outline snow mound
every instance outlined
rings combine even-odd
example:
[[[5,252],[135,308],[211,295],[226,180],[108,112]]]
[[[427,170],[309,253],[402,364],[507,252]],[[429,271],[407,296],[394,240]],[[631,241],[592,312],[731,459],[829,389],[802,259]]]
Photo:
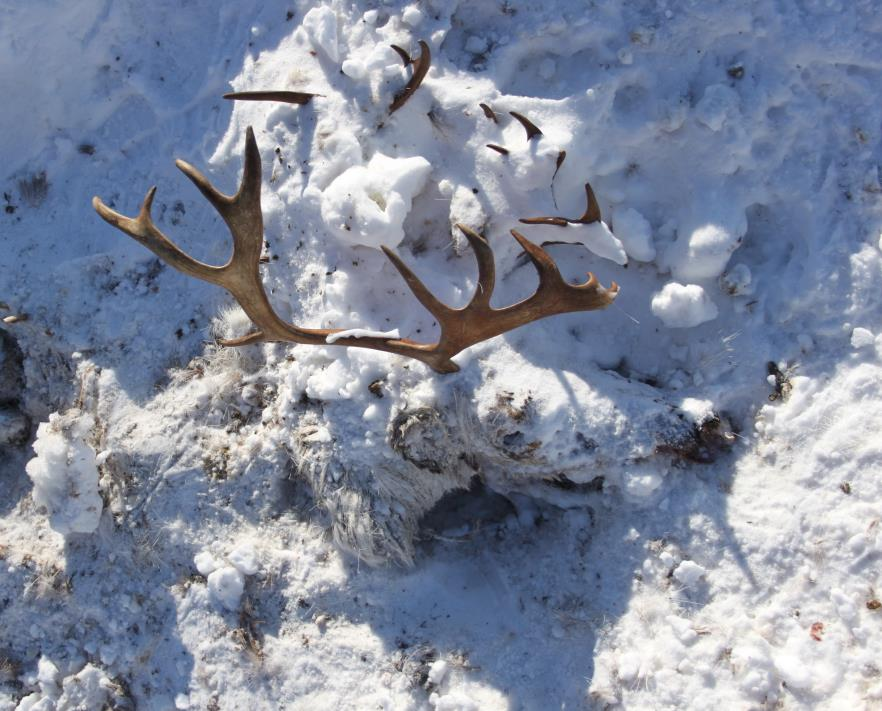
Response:
[[[97,529],[103,506],[98,486],[99,478],[95,451],[86,441],[95,423],[93,416],[75,409],[62,414],[51,414],[48,422],[39,424],[33,448],[37,456],[27,463],[26,470],[34,485],[34,502],[48,511],[50,527],[65,536],[75,533],[91,533]]]
[[[321,204],[322,216],[327,227],[343,242],[356,245],[395,248],[404,238],[403,223],[411,208],[413,197],[422,190],[431,169],[430,163],[423,157],[393,158],[376,152],[366,166],[355,166],[348,169],[335,179],[323,192]]]
[[[701,286],[694,284],[685,285],[674,282],[668,284],[659,292],[653,296],[651,306],[653,314],[663,321],[668,328],[689,328],[714,319],[718,314],[718,309],[705,291]]]

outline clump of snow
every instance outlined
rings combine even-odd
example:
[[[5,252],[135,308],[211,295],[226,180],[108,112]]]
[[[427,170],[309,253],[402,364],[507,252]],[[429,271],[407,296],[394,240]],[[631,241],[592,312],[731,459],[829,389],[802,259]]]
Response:
[[[303,18],[302,25],[308,34],[315,49],[321,51],[333,62],[339,62],[340,56],[337,21],[337,16],[333,9],[327,6],[319,6],[309,10]]]
[[[403,22],[415,28],[415,27],[419,26],[423,19],[423,13],[418,7],[411,5],[403,9],[401,17]]]
[[[224,566],[209,573],[207,577],[207,583],[210,596],[228,610],[234,611],[239,608],[241,597],[244,590],[245,578],[242,572],[233,566]]]
[[[705,576],[706,570],[698,564],[690,560],[684,560],[674,569],[673,574],[674,578],[679,582],[688,587],[694,587],[701,578]]]
[[[603,258],[608,259],[620,265],[627,264],[628,258],[625,247],[618,237],[611,232],[606,223],[599,221],[588,224],[578,223],[567,223],[566,234],[562,235],[566,241],[574,241],[582,243],[592,252]],[[552,235],[551,230],[559,231],[560,227],[549,227],[547,234]]]
[[[326,337],[326,343],[331,344],[342,338],[373,338],[400,339],[400,334],[399,329],[393,329],[385,332],[359,328],[348,329],[335,333],[331,334]]]
[[[857,327],[853,329],[851,337],[851,345],[857,349],[865,348],[874,345],[875,341],[875,336],[870,330],[862,327]]]
[[[33,498],[36,504],[48,510],[50,528],[65,536],[75,533],[91,533],[97,529],[103,508],[103,504],[99,491],[99,477],[95,450],[86,442],[96,422],[91,415],[75,408],[62,414],[56,413],[50,415],[48,421],[38,426],[36,440],[33,445],[36,456],[27,463],[26,470],[34,486]]]
[[[438,659],[432,663],[429,669],[428,676],[428,681],[436,686],[441,684],[445,679],[449,671],[449,663],[442,659]]]
[[[637,210],[631,207],[623,209],[615,209],[613,221],[615,229],[615,235],[621,243],[628,256],[639,261],[648,262],[652,261],[656,255],[656,250],[653,244],[651,226],[648,220]]]
[[[664,479],[663,473],[656,468],[650,466],[634,464],[628,467],[623,476],[623,489],[626,496],[631,499],[639,501],[651,497],[659,488],[662,484]]]
[[[404,237],[403,223],[411,207],[413,197],[422,190],[431,169],[430,163],[423,157],[393,158],[378,152],[373,155],[367,165],[351,167],[334,180],[323,192],[321,202],[322,218],[329,229],[345,243],[375,247],[396,247]]]
[[[733,252],[740,246],[747,229],[747,222],[744,209],[732,204],[725,194],[711,190],[697,194],[684,219],[677,228],[677,240],[666,249],[661,262],[669,268],[674,278],[683,281],[697,281],[718,277],[722,274]]]
[[[204,576],[207,576],[219,568],[223,565],[222,561],[218,560],[210,551],[201,551],[194,556],[194,563],[199,573]]]
[[[254,575],[259,569],[260,565],[258,555],[252,543],[244,543],[237,546],[227,555],[227,559],[238,571],[244,575]]]
[[[683,285],[676,282],[672,282],[665,285],[663,289],[653,296],[651,304],[652,313],[664,322],[668,328],[689,328],[714,319],[718,314],[718,309],[705,291],[701,286],[694,284]]]

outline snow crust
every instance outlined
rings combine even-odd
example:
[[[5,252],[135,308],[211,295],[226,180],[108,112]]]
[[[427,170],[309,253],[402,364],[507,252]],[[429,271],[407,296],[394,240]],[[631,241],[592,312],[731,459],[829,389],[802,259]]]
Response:
[[[874,708],[882,701],[879,580],[882,392],[881,110],[877,4],[867,2],[419,2],[276,2],[85,2],[65,7],[11,4],[0,26],[2,196],[0,418],[0,709],[214,709]],[[495,253],[497,308],[530,296],[537,278],[509,231],[515,228],[549,251],[567,282],[582,282],[589,271],[622,287],[613,307],[540,321],[462,352],[455,375],[438,376],[417,362],[368,350],[274,344],[223,350],[210,341],[249,333],[250,321],[221,291],[162,266],[147,250],[99,221],[88,204],[93,194],[132,216],[148,186],[158,185],[153,216],[162,231],[198,259],[222,266],[231,251],[224,225],[172,165],[177,155],[200,167],[223,192],[234,193],[249,124],[262,151],[266,294],[281,317],[301,325],[434,342],[438,328],[377,247],[390,246],[450,307],[462,307],[474,293],[478,269],[458,222],[485,234]],[[430,44],[433,64],[421,88],[392,116],[387,109],[410,75],[391,43],[416,53],[419,39]],[[304,90],[318,95],[306,106],[222,101],[228,90]],[[600,201],[603,223],[523,226],[522,216],[583,214],[588,179]],[[543,133],[529,141],[511,110],[531,118]]]

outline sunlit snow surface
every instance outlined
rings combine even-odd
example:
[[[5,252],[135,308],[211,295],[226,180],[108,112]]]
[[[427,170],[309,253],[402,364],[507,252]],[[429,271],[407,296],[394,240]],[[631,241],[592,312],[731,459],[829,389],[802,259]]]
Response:
[[[879,502],[882,498],[882,241],[880,16],[875,2],[422,2],[416,3],[174,2],[14,3],[0,10],[0,194],[0,303],[29,319],[3,325],[22,348],[24,389],[9,380],[11,354],[3,350],[0,408],[33,418],[32,441],[0,450],[0,709],[221,709],[876,708],[882,701]],[[709,463],[634,461],[606,474],[606,486],[565,511],[524,493],[486,523],[467,517],[419,543],[414,568],[371,568],[327,540],[327,520],[293,472],[298,450],[324,447],[379,458],[396,411],[453,403],[481,419],[500,399],[541,415],[543,446],[587,420],[607,445],[636,438],[626,415],[655,398],[698,420],[711,411],[723,415],[736,433],[734,447]],[[172,163],[179,156],[204,170],[221,191],[234,192],[248,125],[254,128],[263,160],[267,290],[279,315],[304,326],[400,332],[401,337],[432,341],[434,325],[376,246],[392,246],[443,302],[461,307],[475,289],[475,260],[455,223],[484,231],[497,261],[497,307],[530,295],[536,280],[508,233],[513,227],[547,248],[569,281],[589,272],[622,288],[609,310],[544,319],[458,355],[461,374],[441,377],[415,362],[368,350],[275,345],[232,352],[206,345],[213,334],[242,335],[248,327],[222,291],[163,267],[142,247],[100,221],[89,206],[92,195],[131,215],[154,183],[156,224],[195,258],[222,265],[232,249],[225,226]],[[388,107],[409,76],[390,43],[416,53],[421,39],[432,48],[432,68],[417,93],[391,117]],[[320,94],[307,106],[223,101],[229,90],[282,89]],[[605,225],[522,226],[522,216],[581,216],[590,179]],[[530,142],[510,110],[528,116],[544,133]]]

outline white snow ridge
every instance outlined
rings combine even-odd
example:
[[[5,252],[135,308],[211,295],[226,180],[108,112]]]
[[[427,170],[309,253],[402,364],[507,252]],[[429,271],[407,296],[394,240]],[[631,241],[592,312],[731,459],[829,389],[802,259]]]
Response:
[[[882,121],[878,2],[483,0],[80,1],[76,3],[4,2],[0,27],[0,515],[0,711],[182,710],[405,711],[592,709],[882,709],[882,524],[882,442]],[[417,357],[464,345],[435,370]]]

